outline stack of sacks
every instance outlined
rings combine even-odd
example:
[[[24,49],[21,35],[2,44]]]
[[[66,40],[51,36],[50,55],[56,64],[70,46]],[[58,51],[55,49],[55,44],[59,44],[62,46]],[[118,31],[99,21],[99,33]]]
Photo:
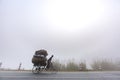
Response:
[[[43,50],[39,50],[35,52],[35,55],[44,55],[46,57],[48,55],[47,51],[42,49]]]
[[[34,66],[39,66],[37,65],[44,66],[46,65],[47,58],[46,57],[48,54],[46,50],[39,50],[35,52],[35,54],[32,59],[32,64],[33,62]]]

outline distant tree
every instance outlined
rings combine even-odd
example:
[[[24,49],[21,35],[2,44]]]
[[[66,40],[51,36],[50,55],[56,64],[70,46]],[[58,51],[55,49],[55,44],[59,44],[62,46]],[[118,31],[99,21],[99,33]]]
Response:
[[[56,60],[52,61],[54,67],[59,71],[61,70],[62,64],[58,61],[60,60]]]
[[[2,65],[2,62],[0,62],[0,69]]]
[[[78,71],[79,69],[79,68],[78,64],[73,61],[71,61],[67,63],[66,68],[67,71]]]
[[[86,63],[85,62],[81,62],[79,65],[79,70],[82,71],[86,71],[87,70],[86,66]]]
[[[65,63],[62,63],[58,60],[53,60],[52,62],[54,67],[59,71],[66,71],[66,68]]]
[[[117,65],[111,61],[109,60],[103,59],[105,60],[97,60],[93,62],[91,66],[93,70],[105,70],[109,71],[112,70],[116,70],[117,69]]]
[[[91,65],[92,69],[95,70],[101,70],[101,62],[97,60],[93,61],[93,63]]]
[[[105,60],[107,59],[101,61],[101,66],[102,70],[116,70],[117,69],[117,65],[111,61],[109,60]]]
[[[116,70],[120,71],[120,61],[117,61],[116,64],[117,67]]]

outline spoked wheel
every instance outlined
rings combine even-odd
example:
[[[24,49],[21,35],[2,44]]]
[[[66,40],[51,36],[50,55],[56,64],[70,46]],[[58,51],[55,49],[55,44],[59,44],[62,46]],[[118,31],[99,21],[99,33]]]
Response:
[[[33,66],[32,71],[34,73],[39,73],[45,70],[45,67],[43,66]]]
[[[39,73],[39,67],[37,66],[33,66],[32,71],[32,73]]]

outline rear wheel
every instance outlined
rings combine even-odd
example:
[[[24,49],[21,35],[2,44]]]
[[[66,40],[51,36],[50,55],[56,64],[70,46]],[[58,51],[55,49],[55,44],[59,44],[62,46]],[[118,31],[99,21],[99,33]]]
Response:
[[[43,66],[33,66],[32,71],[34,73],[39,73],[43,71],[45,71],[45,67]]]
[[[37,66],[33,66],[32,71],[32,73],[39,73],[39,67]]]

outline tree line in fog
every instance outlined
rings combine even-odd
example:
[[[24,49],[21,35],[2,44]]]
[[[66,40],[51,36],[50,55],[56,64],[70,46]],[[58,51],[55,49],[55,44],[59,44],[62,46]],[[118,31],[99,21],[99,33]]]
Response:
[[[120,62],[114,62],[111,60],[104,59],[102,60],[96,60],[92,61],[92,63],[90,65],[91,68],[88,68],[88,66],[85,61],[81,62],[76,62],[73,60],[69,60],[66,64],[63,62],[58,61],[60,60],[55,60],[53,61],[53,65],[56,66],[54,67],[58,69],[56,70],[63,71],[90,71],[88,70],[97,71],[116,71],[120,70]]]
[[[61,62],[58,60],[53,60],[52,62],[54,67],[59,71],[120,71],[120,61],[115,62],[111,60],[105,59],[101,60],[93,60],[91,64],[89,64],[89,68],[87,63],[86,65],[86,61],[78,62],[73,61],[75,60],[69,60],[69,61],[65,63],[64,61],[62,62]],[[0,62],[0,69],[2,69],[1,66],[2,66],[2,62]],[[21,66],[21,62],[19,65],[18,71],[19,70]]]

